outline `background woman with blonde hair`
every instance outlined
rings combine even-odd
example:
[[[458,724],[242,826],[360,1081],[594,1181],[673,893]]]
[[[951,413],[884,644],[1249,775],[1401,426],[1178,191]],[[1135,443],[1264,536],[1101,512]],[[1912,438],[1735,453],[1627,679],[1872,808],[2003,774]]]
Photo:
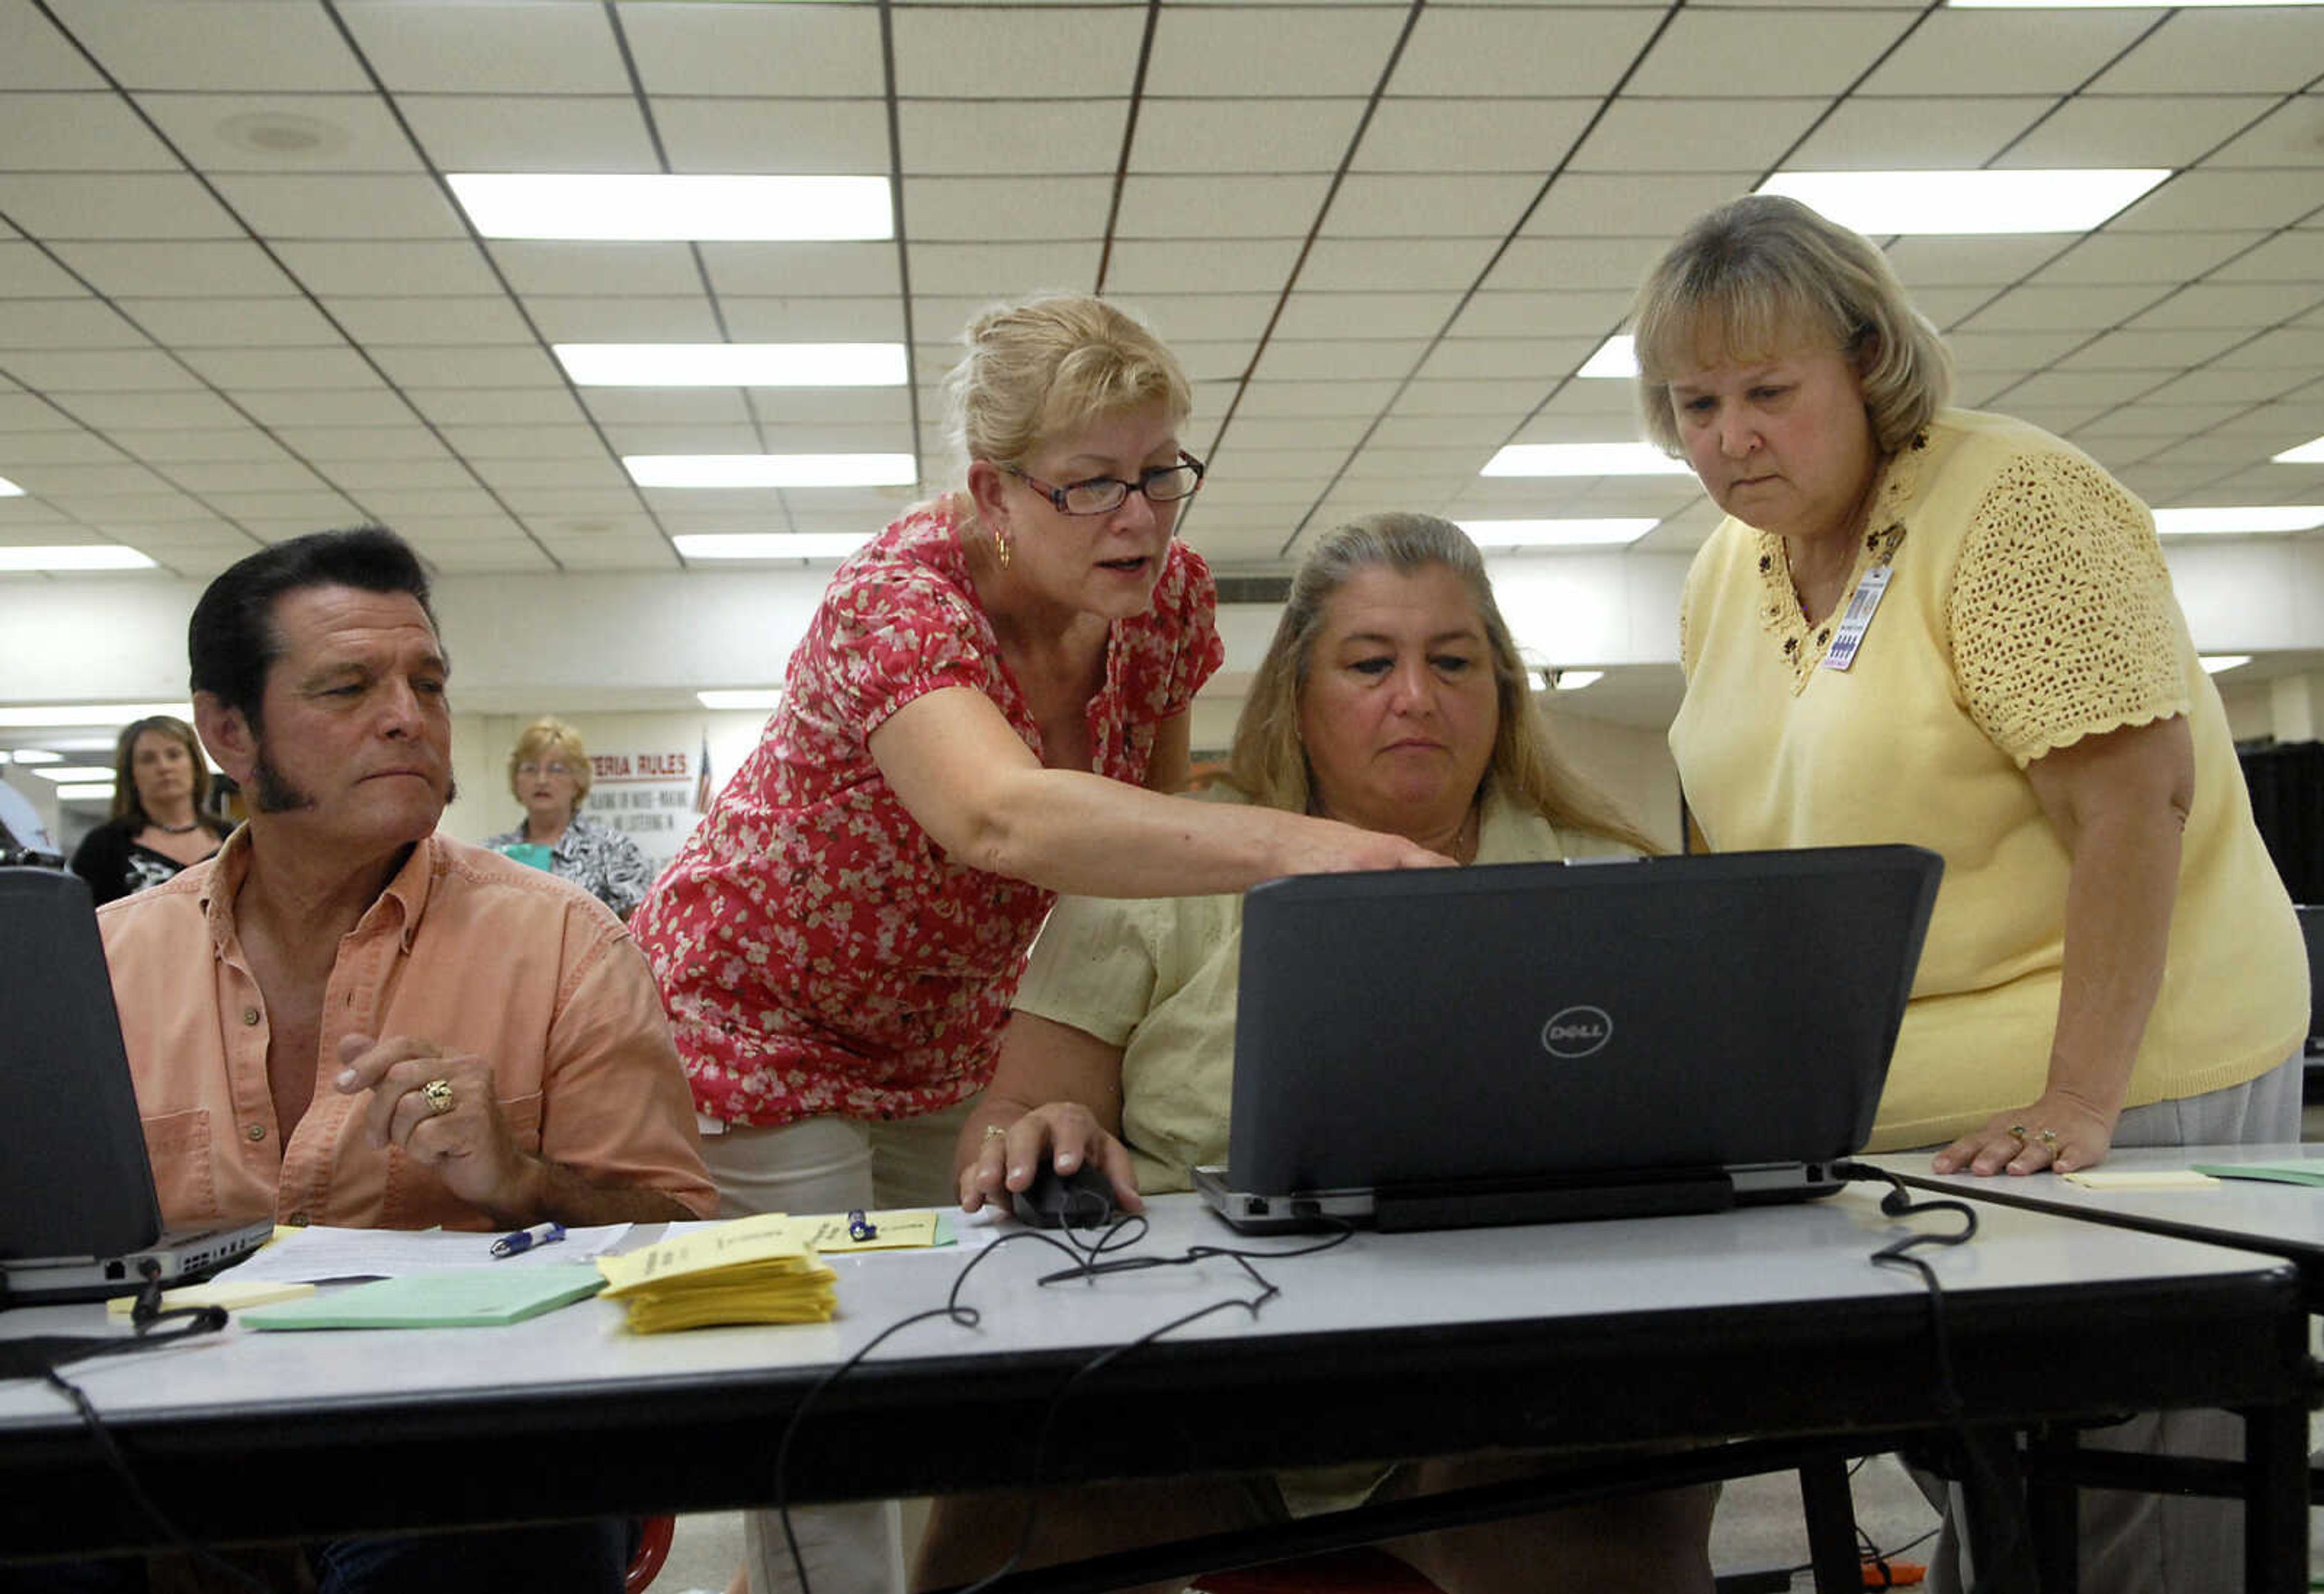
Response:
[[[90,832],[75,850],[69,867],[90,885],[95,902],[101,905],[168,879],[216,853],[232,827],[204,811],[211,786],[208,766],[193,727],[173,716],[156,714],[124,727],[116,742],[115,785],[109,820]]]
[[[984,1086],[1028,948],[1058,891],[1123,895],[1232,890],[1287,872],[1435,865],[1445,860],[1401,839],[1304,815],[1178,801],[1190,763],[1187,707],[1222,659],[1208,567],[1172,533],[1181,505],[1200,487],[1204,467],[1183,447],[1191,394],[1179,364],[1142,323],[1101,299],[1060,294],[996,308],[973,320],[951,382],[954,439],[968,463],[963,486],[908,513],[840,566],[788,666],[783,700],[761,739],[637,913],[632,931],[656,970],[705,1125],[704,1153],[727,1215],[932,1204],[948,1198],[959,1107]],[[817,1530],[802,1548],[815,1586],[839,1594],[899,1584],[900,1556],[865,1568]],[[788,1559],[754,1552],[754,1577],[770,1583]]]
[[[488,838],[484,846],[505,851],[518,848],[546,848],[549,871],[590,891],[620,918],[627,919],[644,896],[652,878],[652,866],[632,839],[613,828],[583,817],[580,811],[593,783],[593,770],[579,734],[559,718],[543,716],[523,729],[509,756],[510,791],[524,808],[524,818],[517,828]],[[531,855],[520,850],[512,855],[531,861]]]

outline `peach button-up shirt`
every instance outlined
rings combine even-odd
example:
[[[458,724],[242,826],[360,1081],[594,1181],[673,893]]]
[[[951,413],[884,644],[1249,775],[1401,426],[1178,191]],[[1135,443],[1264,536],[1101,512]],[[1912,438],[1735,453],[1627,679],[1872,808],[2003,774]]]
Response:
[[[360,1097],[341,1096],[332,1086],[341,1036],[410,1034],[491,1062],[501,1111],[521,1151],[567,1166],[595,1182],[659,1189],[706,1217],[716,1199],[700,1158],[691,1098],[649,969],[622,924],[586,893],[549,875],[437,834],[421,842],[340,945],[326,992],[314,1097],[285,1143],[268,1087],[268,1013],[237,935],[233,904],[251,863],[246,827],[215,858],[101,911],[99,920],[164,1221],[171,1228],[261,1218],[351,1227],[489,1228],[493,1223],[400,1149],[365,1144]]]

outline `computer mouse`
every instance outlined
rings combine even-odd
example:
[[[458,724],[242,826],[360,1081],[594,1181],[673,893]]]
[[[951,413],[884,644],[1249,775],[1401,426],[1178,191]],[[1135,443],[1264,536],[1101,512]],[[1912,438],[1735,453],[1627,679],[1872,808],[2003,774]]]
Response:
[[[1095,1163],[1084,1162],[1071,1174],[1062,1174],[1045,1158],[1027,1190],[1012,1192],[1012,1205],[1017,1217],[1027,1224],[1044,1228],[1102,1227],[1111,1222],[1116,1213],[1111,1182]]]

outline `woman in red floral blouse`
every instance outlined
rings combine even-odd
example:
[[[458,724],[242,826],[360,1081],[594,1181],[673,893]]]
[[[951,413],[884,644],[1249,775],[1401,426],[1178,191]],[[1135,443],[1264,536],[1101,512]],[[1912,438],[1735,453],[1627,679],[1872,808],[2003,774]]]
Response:
[[[1059,295],[995,308],[974,320],[951,381],[955,439],[969,462],[964,487],[910,511],[840,567],[788,669],[784,699],[756,748],[634,916],[632,930],[657,971],[706,1130],[704,1150],[727,1215],[948,1203],[952,1143],[966,1101],[984,1086],[1031,940],[1058,892],[1134,897],[1231,891],[1280,874],[1446,863],[1403,839],[1303,815],[1177,801],[1189,765],[1187,706],[1222,659],[1208,567],[1172,533],[1179,505],[1199,487],[1204,467],[1181,447],[1191,393],[1177,362],[1140,322],[1095,298]],[[885,1579],[830,1568],[816,1587],[878,1586]]]

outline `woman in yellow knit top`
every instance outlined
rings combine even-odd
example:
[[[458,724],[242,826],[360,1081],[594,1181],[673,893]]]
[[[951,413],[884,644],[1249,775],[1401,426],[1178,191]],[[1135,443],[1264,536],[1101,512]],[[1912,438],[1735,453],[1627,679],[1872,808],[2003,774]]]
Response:
[[[2297,1140],[2307,1000],[2302,940],[2288,896],[2258,838],[2218,692],[2199,665],[2144,505],[2072,445],[2011,418],[1946,408],[1950,362],[1876,246],[1791,199],[1753,195],[1701,218],[1648,274],[1635,311],[1641,412],[1653,440],[1687,461],[1727,516],[1701,551],[1686,583],[1681,636],[1687,693],[1669,735],[1692,816],[1718,850],[1907,841],[1941,852],[1947,870],[1875,1132],[1875,1148],[1933,1147],[1936,1171],[2023,1174],[2089,1168],[2114,1145]],[[2085,1545],[2089,1587],[2212,1587],[2208,1571],[2157,1585],[2102,1576]]]

